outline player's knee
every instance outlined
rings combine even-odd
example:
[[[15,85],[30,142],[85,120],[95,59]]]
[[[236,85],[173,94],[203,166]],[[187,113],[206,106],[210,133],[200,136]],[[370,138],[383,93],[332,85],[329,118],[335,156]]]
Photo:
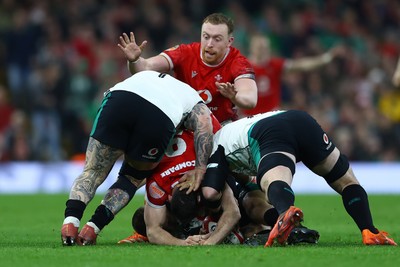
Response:
[[[222,193],[218,191],[211,187],[205,186],[207,187],[202,187],[202,195],[204,200],[207,201],[216,201],[220,199],[222,195]]]
[[[350,165],[349,166],[349,162],[346,156],[342,154],[341,153],[338,159],[333,167],[329,172],[329,173],[323,176],[325,180],[326,180],[328,184],[331,184],[343,177],[349,169]]]
[[[215,190],[215,189],[208,187],[203,187],[202,190],[202,201],[204,206],[211,211],[215,213],[219,212],[221,206],[222,198],[222,193]]]
[[[292,176],[292,178],[295,172],[295,164],[292,159],[287,156],[287,155],[280,153],[272,153],[263,157],[260,162],[257,177],[257,183],[262,189],[261,184],[261,180],[265,173],[274,168],[278,166],[282,166],[287,167],[291,172]]]

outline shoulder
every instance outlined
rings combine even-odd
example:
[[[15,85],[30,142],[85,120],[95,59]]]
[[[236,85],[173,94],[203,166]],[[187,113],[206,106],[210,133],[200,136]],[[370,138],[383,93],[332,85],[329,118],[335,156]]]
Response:
[[[178,50],[192,50],[199,49],[200,47],[200,43],[199,43],[193,42],[195,43],[183,44],[179,44],[169,48],[163,51],[166,53],[171,52]]]
[[[233,47],[231,47],[230,50],[228,57],[228,59],[233,66],[239,66],[237,67],[247,68],[252,71],[253,69],[252,65],[247,57],[244,56],[237,48]]]
[[[229,56],[233,58],[238,59],[245,61],[250,62],[240,51],[240,50],[232,46],[230,48],[230,53],[229,51],[230,55]]]

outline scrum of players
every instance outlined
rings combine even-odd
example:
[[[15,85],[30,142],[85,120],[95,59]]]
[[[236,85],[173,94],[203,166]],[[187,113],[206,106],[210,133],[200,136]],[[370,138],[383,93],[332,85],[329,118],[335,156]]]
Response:
[[[208,15],[203,21],[200,42],[175,46],[147,59],[140,56],[148,41],[137,44],[134,34],[122,34],[119,45],[127,60],[127,67],[134,76],[115,86],[107,93],[95,121],[89,142],[84,171],[75,181],[66,204],[65,217],[61,231],[62,245],[94,245],[101,230],[112,221],[115,215],[130,202],[139,186],[145,186],[145,204],[135,212],[132,219],[133,235],[123,239],[119,243],[149,242],[154,244],[187,245],[245,244],[269,246],[304,243],[318,243],[319,233],[302,225],[303,211],[294,205],[294,194],[290,186],[294,175],[296,162],[302,161],[310,170],[319,175],[342,197],[345,209],[359,227],[364,245],[397,245],[385,231],[378,230],[373,224],[366,193],[355,177],[347,159],[328,137],[316,121],[307,114],[297,111],[268,112],[238,120],[236,109],[251,110],[263,103],[257,103],[257,90],[256,75],[252,63],[232,46],[234,25],[231,19],[220,13]],[[90,220],[79,231],[80,223],[87,205],[93,197],[98,187],[106,178],[114,163],[123,154],[125,158],[117,182],[111,186]],[[330,62],[336,56],[341,54],[337,48],[322,55],[299,62],[291,60],[281,66],[301,70],[312,69]],[[183,96],[147,93],[156,86],[165,87],[172,92],[173,87],[198,91],[199,99],[191,95]],[[112,117],[124,117],[127,110],[136,113],[153,113],[156,109],[163,121],[154,116],[155,125],[150,128],[137,115],[123,119],[112,121]],[[140,95],[134,99],[140,106],[127,103],[131,96],[130,92],[124,92],[127,97],[124,103],[120,92],[124,86],[136,89],[127,90]],[[130,119],[143,124],[143,129],[122,126]],[[163,85],[164,72],[174,71],[174,77],[167,85]],[[294,127],[303,123],[309,124],[312,134],[303,134],[304,127]],[[152,86],[149,71],[161,81]],[[119,97],[119,104],[112,105],[114,97]],[[154,133],[142,138],[149,130]],[[189,88],[183,88],[181,82],[187,84]],[[140,79],[136,77],[141,73],[145,73]],[[98,155],[106,160],[96,160]],[[208,105],[206,111],[202,105]],[[293,125],[284,122],[289,120]]]

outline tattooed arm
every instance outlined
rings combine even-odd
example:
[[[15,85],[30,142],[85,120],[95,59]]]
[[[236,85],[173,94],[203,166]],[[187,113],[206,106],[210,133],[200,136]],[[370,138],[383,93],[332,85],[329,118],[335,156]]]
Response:
[[[207,164],[208,159],[211,153],[213,145],[213,128],[211,119],[210,115],[210,111],[207,106],[203,103],[199,103],[194,107],[192,111],[188,116],[184,124],[186,128],[194,131],[194,142],[196,154],[196,166],[194,171],[186,174],[181,180],[185,180],[188,175],[194,175],[195,183],[192,187],[188,189],[188,193],[199,188],[205,172]]]

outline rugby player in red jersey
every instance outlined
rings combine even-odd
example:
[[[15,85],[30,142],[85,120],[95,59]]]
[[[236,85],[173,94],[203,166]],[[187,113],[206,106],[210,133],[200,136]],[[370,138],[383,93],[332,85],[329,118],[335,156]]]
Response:
[[[214,13],[204,18],[201,30],[201,41],[188,44],[181,44],[168,49],[157,55],[146,59],[140,56],[148,41],[144,41],[138,46],[132,31],[129,36],[123,32],[118,45],[124,53],[128,61],[128,68],[132,74],[144,70],[155,70],[161,72],[167,72],[173,70],[176,78],[190,85],[197,90],[209,108],[223,125],[238,118],[236,108],[245,109],[255,108],[257,101],[257,88],[253,68],[248,60],[241,54],[239,50],[232,46],[234,39],[233,35],[234,25],[231,19],[220,13]]]
[[[344,55],[345,51],[344,47],[340,45],[337,46],[325,53],[317,56],[288,59],[280,57],[275,57],[271,55],[271,50],[269,40],[266,36],[259,34],[252,36],[250,43],[250,52],[249,59],[253,66],[255,72],[258,91],[258,98],[256,107],[252,109],[242,109],[240,112],[242,116],[247,116],[274,110],[281,108],[281,81],[284,74],[289,72],[300,71],[311,71],[326,65],[330,63],[335,57]]]
[[[211,237],[206,240],[200,235],[187,236],[184,238],[176,237],[172,232],[179,227],[183,228],[192,218],[196,217],[196,210],[195,206],[192,210],[181,210],[185,203],[178,203],[173,209],[172,197],[176,195],[177,187],[178,183],[182,183],[182,176],[187,172],[192,170],[195,166],[195,153],[193,135],[191,131],[184,130],[176,135],[167,150],[164,157],[151,176],[146,179],[146,189],[144,213],[144,219],[146,226],[146,233],[135,233],[117,243],[129,243],[144,242],[148,241],[155,244],[172,245],[196,245],[215,244],[221,242],[224,238],[232,229],[239,220],[240,216],[240,212],[233,194],[232,190],[227,187],[224,191],[224,199],[221,204],[223,211],[229,214],[228,218],[224,219],[224,226]],[[212,116],[214,133],[221,128],[217,120]],[[171,218],[177,218],[178,222],[174,219],[175,227],[171,226]],[[166,203],[170,202],[170,210]],[[198,196],[197,192],[194,197]]]

